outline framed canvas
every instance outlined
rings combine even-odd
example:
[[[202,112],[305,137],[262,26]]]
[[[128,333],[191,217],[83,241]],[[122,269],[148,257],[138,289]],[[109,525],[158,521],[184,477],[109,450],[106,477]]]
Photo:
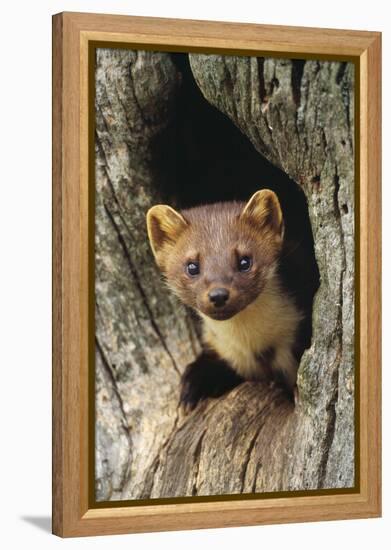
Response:
[[[53,16],[53,532],[61,537],[371,517],[381,514],[380,369],[380,261],[381,125],[380,114],[381,36],[378,32],[287,27],[72,13]]]

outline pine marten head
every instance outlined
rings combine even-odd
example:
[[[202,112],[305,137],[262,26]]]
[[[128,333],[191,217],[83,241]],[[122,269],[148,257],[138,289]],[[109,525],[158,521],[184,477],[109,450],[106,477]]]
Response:
[[[166,205],[156,205],[147,212],[147,226],[150,243],[157,263],[171,288],[185,304],[216,320],[225,320],[232,317],[251,303],[260,295],[269,279],[274,276],[283,241],[284,224],[280,205],[276,195],[271,190],[260,190],[253,195],[248,203],[234,202],[220,203],[196,207],[179,212]]]

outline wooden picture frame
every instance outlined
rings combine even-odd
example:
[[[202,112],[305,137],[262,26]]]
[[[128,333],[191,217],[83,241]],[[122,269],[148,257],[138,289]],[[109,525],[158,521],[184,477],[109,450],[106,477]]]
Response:
[[[377,517],[381,514],[380,336],[381,154],[380,92],[381,72],[381,34],[376,32],[351,31],[162,19],[75,13],[60,13],[53,18],[53,330],[53,533],[62,537],[137,532],[253,525],[277,523]],[[148,503],[140,506],[90,507],[90,473],[94,463],[90,447],[89,400],[89,302],[90,298],[88,250],[91,229],[89,179],[91,168],[89,161],[89,99],[90,43],[104,42],[113,47],[117,43],[130,43],[140,48],[146,44],[173,51],[206,48],[210,50],[289,55],[293,57],[345,56],[354,62],[357,69],[359,129],[358,173],[360,189],[359,220],[359,354],[358,417],[359,483],[354,491],[310,495],[305,493],[266,498],[184,502],[161,504]]]

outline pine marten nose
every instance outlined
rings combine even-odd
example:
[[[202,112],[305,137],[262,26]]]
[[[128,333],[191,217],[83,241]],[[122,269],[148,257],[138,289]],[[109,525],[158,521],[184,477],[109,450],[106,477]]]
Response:
[[[209,299],[214,305],[216,307],[220,307],[224,306],[229,297],[229,292],[227,289],[223,288],[215,288],[210,291],[208,295]]]

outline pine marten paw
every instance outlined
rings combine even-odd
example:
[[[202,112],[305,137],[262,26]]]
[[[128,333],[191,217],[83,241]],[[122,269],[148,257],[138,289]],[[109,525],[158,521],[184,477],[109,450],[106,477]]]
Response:
[[[238,385],[243,382],[243,378],[237,374],[224,362],[213,356],[206,354],[202,354],[197,360],[187,366],[182,376],[181,385],[180,404],[186,414],[195,409],[198,403],[208,398],[216,398],[223,395]]]

